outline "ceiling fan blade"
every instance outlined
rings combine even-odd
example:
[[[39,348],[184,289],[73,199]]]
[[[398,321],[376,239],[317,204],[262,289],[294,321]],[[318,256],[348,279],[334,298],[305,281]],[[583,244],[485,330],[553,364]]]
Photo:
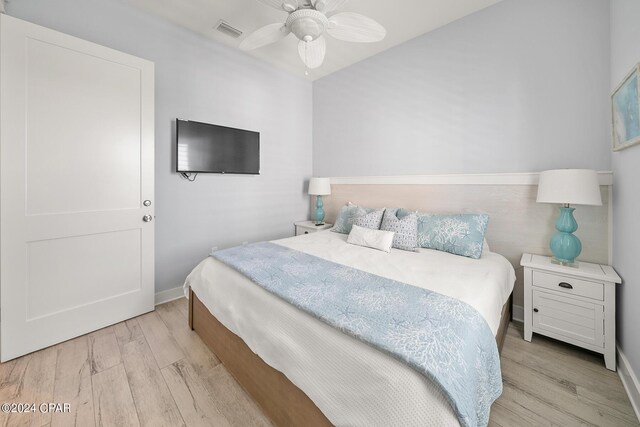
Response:
[[[321,12],[326,13],[333,11],[342,7],[348,0],[316,0],[314,6],[317,10]]]
[[[262,3],[269,6],[282,11],[283,10],[288,12],[292,12],[298,9],[298,0],[257,0]]]
[[[384,27],[374,20],[363,15],[350,12],[344,12],[332,15],[329,19],[329,27],[327,31],[330,35],[337,39],[353,42],[376,42],[382,40],[386,35],[386,31]]]
[[[310,42],[300,41],[298,45],[298,49],[300,57],[305,64],[310,70],[318,67],[323,64],[326,52],[326,42],[324,36],[321,36]]]
[[[253,50],[278,41],[287,36],[291,31],[281,23],[274,23],[263,27],[248,35],[240,44],[240,49],[245,50]]]

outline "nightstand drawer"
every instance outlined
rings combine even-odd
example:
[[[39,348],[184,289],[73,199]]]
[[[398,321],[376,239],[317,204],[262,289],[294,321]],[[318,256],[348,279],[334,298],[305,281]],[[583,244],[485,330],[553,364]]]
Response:
[[[316,230],[304,228],[302,227],[296,227],[296,236],[308,234],[315,232]]]
[[[576,295],[603,301],[604,299],[604,284],[602,283],[588,281],[566,276],[538,271],[533,271],[533,278],[532,283],[534,287],[544,288],[569,294]]]
[[[585,302],[533,289],[533,325],[534,331],[542,334],[557,335],[600,347],[604,347],[604,335],[603,322],[604,310],[602,305],[594,303]]]

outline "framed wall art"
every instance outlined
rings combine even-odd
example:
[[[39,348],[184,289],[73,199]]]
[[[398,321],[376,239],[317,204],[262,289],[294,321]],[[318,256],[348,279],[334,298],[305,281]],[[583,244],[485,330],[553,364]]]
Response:
[[[613,150],[618,151],[636,144],[640,143],[640,89],[639,85],[640,75],[640,63],[634,67],[634,68],[624,79],[620,85],[613,91],[612,98],[612,104]]]

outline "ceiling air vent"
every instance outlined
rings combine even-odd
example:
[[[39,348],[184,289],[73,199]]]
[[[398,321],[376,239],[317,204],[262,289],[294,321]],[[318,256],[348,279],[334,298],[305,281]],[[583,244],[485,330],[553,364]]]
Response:
[[[243,33],[243,32],[233,27],[226,22],[220,19],[214,28],[224,34],[233,38],[239,38]]]

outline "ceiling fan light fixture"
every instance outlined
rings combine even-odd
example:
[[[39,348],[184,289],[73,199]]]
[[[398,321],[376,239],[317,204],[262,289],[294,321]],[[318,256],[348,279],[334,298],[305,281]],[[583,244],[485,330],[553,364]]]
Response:
[[[304,40],[310,35],[311,40],[315,40],[325,32],[329,24],[327,17],[322,13],[312,9],[301,9],[290,14],[285,25],[299,40]]]

